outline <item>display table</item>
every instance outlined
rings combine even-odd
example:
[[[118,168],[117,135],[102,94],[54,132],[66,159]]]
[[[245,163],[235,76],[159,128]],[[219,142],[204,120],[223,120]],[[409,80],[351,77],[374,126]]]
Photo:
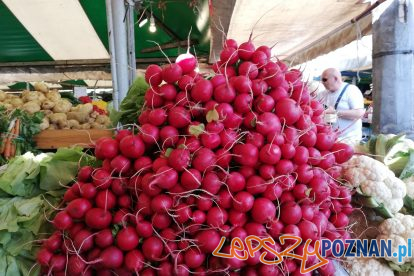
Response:
[[[62,147],[66,147],[75,145],[80,146],[86,148],[90,148],[94,147],[94,142],[102,137],[109,137],[113,136],[113,130],[99,129],[81,130],[69,129],[67,130],[45,130],[35,136],[34,140],[35,140],[38,149],[56,149]]]

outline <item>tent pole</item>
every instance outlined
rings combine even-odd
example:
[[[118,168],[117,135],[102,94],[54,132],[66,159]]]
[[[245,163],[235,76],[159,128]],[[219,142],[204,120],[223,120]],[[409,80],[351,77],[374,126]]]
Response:
[[[414,5],[413,1],[409,1],[389,0],[384,8],[374,12],[373,17],[373,64],[372,68],[373,90],[373,132],[377,134],[380,133],[405,133],[410,138],[414,138],[414,70],[413,66],[414,60],[414,35],[412,31],[414,27]]]
[[[109,49],[111,68],[112,79],[113,91],[113,105],[115,110],[119,109],[118,99],[119,97],[119,93],[117,77],[116,59],[115,54],[115,49],[113,31],[112,10],[111,0],[106,0],[106,7],[107,21],[108,35],[109,45]]]
[[[135,43],[134,24],[135,26],[134,17],[134,10],[135,4],[132,0],[128,0],[128,10],[126,18],[127,37],[127,41],[129,72],[129,86],[131,86],[135,79],[136,75],[136,64],[135,47]]]
[[[112,13],[113,31],[115,51],[115,65],[117,69],[118,93],[118,106],[126,96],[129,86],[128,75],[129,71],[128,66],[127,36],[126,27],[126,22],[125,18],[126,12],[124,0],[112,0]]]

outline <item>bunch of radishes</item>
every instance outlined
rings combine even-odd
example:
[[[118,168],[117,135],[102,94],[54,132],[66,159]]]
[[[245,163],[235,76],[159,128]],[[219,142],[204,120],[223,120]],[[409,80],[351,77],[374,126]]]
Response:
[[[95,152],[97,157],[103,160],[103,167],[96,169],[81,167],[76,183],[65,193],[66,207],[55,216],[53,223],[57,230],[44,244],[38,255],[38,260],[45,273],[74,275],[78,273],[104,275],[132,275],[172,275],[240,273],[247,275],[281,275],[288,272],[293,275],[300,275],[298,260],[286,259],[278,266],[261,264],[260,252],[244,261],[233,258],[219,258],[211,255],[223,235],[228,239],[221,252],[228,252],[231,239],[237,236],[243,240],[249,235],[273,238],[276,242],[273,248],[280,252],[289,245],[281,245],[278,240],[281,234],[291,234],[314,241],[324,238],[332,240],[348,238],[348,216],[352,211],[350,190],[336,182],[340,172],[340,164],[348,160],[353,154],[352,148],[336,141],[336,133],[322,121],[323,106],[311,97],[307,85],[301,79],[301,71],[288,68],[283,62],[271,60],[270,48],[263,46],[256,49],[251,41],[239,44],[229,38],[225,43],[218,62],[213,67],[216,74],[210,79],[195,72],[197,61],[191,54],[183,55],[174,63],[163,66],[151,65],[147,68],[145,77],[150,86],[145,96],[146,106],[138,119],[139,124],[135,129],[119,131],[114,139],[106,138],[98,140]],[[333,275],[334,269],[331,263],[318,270],[323,275]],[[308,259],[307,266],[313,265],[317,260],[314,256]],[[297,248],[295,253],[300,254],[304,245]],[[271,260],[275,257],[268,252],[266,259]]]

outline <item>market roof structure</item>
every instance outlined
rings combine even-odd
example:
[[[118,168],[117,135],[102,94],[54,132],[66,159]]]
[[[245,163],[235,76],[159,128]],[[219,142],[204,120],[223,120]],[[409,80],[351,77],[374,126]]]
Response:
[[[189,40],[193,50],[204,65],[214,62],[217,58],[225,35],[241,42],[246,41],[253,29],[253,42],[257,45],[275,46],[274,53],[280,58],[295,63],[301,63],[338,48],[370,32],[371,26],[371,16],[362,16],[371,3],[361,0],[316,0],[312,1],[294,0],[257,0],[253,1],[241,0],[185,0],[181,1],[159,0],[127,0],[135,4],[135,51],[138,68],[150,63],[167,63],[166,59],[154,42],[160,44],[167,56],[174,57],[187,50],[187,38],[191,28]],[[43,80],[52,81],[74,79],[97,80],[107,80],[111,78],[105,0],[1,0],[0,5],[0,83]],[[141,20],[150,18],[152,13],[158,30],[153,33],[149,31],[149,22],[140,28]]]

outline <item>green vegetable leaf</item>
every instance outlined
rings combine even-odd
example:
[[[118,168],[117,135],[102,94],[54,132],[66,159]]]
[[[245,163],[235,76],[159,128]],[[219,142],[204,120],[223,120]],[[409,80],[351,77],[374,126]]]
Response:
[[[219,119],[219,114],[216,109],[212,109],[207,112],[206,117],[207,122],[209,122],[209,123],[214,121],[218,121]]]

